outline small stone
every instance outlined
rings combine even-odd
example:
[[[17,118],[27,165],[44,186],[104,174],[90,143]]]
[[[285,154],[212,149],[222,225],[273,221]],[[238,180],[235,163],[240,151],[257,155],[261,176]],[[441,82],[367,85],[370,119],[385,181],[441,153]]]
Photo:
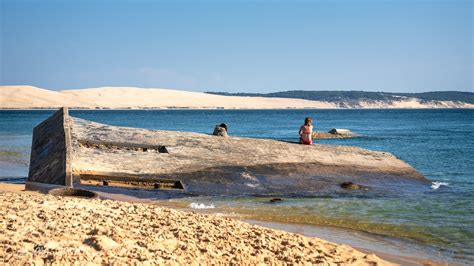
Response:
[[[348,136],[349,135],[353,135],[353,134],[350,130],[346,129],[340,129],[334,128],[329,131],[328,132],[328,133],[338,135],[344,135]]]
[[[113,249],[119,246],[119,244],[113,240],[105,236],[96,236],[85,239],[83,243],[92,247],[98,251],[105,250]]]
[[[363,187],[359,185],[352,182],[344,182],[340,184],[341,188],[356,190],[358,190],[362,188]]]

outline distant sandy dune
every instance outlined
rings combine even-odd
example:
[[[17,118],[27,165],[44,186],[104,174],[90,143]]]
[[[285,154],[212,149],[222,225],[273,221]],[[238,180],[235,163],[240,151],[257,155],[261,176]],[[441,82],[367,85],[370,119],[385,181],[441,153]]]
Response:
[[[0,108],[28,109],[29,108],[55,108],[63,106],[92,106],[88,103],[71,95],[67,95],[56,91],[52,91],[31,86],[0,86]]]
[[[153,88],[119,87],[104,87],[74,90],[52,91],[31,86],[0,86],[0,109],[23,109],[46,108],[56,108],[64,106],[75,108],[100,108],[123,109],[158,108],[178,108],[211,109],[223,108],[228,109],[253,109],[316,108],[339,108],[336,103],[298,99],[280,98],[226,96],[187,91]],[[474,108],[474,104],[459,103],[443,101],[422,102],[414,97],[389,102],[379,101],[362,101],[344,105],[351,108]]]
[[[84,89],[77,90],[51,91],[30,86],[0,86],[0,108],[24,109],[33,108],[55,108],[63,106],[86,108],[138,108],[196,108],[257,109],[288,108],[333,108],[337,107],[333,103],[297,99],[277,98],[249,97],[224,96],[208,94],[200,92],[196,92],[162,89],[151,89],[128,87],[107,87]]]

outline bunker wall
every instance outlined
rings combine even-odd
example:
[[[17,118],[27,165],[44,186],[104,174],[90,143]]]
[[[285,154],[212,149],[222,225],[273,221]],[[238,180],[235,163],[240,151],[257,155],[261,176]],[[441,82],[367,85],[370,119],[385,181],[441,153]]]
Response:
[[[31,151],[29,174],[28,175],[28,182],[33,182],[50,184],[54,185],[73,186],[71,167],[71,157],[72,153],[71,138],[71,126],[72,120],[69,118],[68,107],[63,107],[47,119],[35,127],[33,131],[33,135]]]

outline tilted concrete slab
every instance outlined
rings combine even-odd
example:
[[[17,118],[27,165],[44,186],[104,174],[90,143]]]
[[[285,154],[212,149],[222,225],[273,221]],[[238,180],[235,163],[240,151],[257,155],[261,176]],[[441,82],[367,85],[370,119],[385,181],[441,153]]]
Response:
[[[78,186],[90,185],[107,187],[138,188],[149,190],[180,192],[187,195],[296,195],[311,196],[325,190],[338,190],[340,182],[353,182],[368,186],[389,181],[401,184],[408,182],[426,183],[426,179],[409,165],[389,153],[372,151],[350,146],[316,145],[301,145],[274,140],[233,137],[224,138],[205,134],[186,132],[155,130],[110,126],[67,116],[67,109],[63,109],[62,115],[55,114],[41,128],[51,125],[51,130],[35,130],[34,143],[56,142],[63,143],[58,145],[65,148],[51,149],[47,156],[41,156],[38,148],[32,149],[32,162],[36,162],[30,169],[31,181]],[[53,121],[64,124],[64,131],[70,130],[70,134],[64,134]],[[62,159],[64,167],[57,167]],[[69,165],[72,175],[67,174]],[[40,136],[41,131],[48,133]],[[60,133],[52,134],[57,129]]]
[[[72,186],[71,155],[72,155],[71,136],[70,130],[72,121],[68,113],[68,108],[64,107],[50,117],[35,127],[33,131],[33,136],[30,161],[29,173],[27,181],[27,186],[36,183],[40,183],[61,186]]]

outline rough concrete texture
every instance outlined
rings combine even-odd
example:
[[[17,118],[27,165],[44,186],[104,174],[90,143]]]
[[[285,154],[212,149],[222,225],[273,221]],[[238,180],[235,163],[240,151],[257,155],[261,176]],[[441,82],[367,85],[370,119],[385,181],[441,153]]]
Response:
[[[70,162],[71,150],[70,123],[71,123],[67,108],[62,108],[50,117],[35,127],[33,131],[33,138],[31,151],[30,166],[28,180],[30,182],[35,182],[69,186],[72,184]]]
[[[367,185],[381,184],[383,187],[388,179],[400,183],[412,181],[424,183],[425,178],[409,165],[389,153],[371,151],[355,147],[324,145],[302,145],[266,139],[258,139],[234,137],[223,138],[204,134],[185,132],[153,130],[111,126],[74,118],[72,128],[73,159],[72,168],[74,176],[79,177],[85,174],[94,175],[127,176],[134,175],[138,180],[157,179],[178,180],[182,182],[187,194],[212,195],[224,194],[229,195],[298,195],[311,196],[321,191],[330,189],[339,190],[341,182],[351,182]],[[152,148],[128,148],[141,146],[146,147],[166,147],[167,154]],[[115,144],[90,146],[83,143],[102,143],[113,143]]]

